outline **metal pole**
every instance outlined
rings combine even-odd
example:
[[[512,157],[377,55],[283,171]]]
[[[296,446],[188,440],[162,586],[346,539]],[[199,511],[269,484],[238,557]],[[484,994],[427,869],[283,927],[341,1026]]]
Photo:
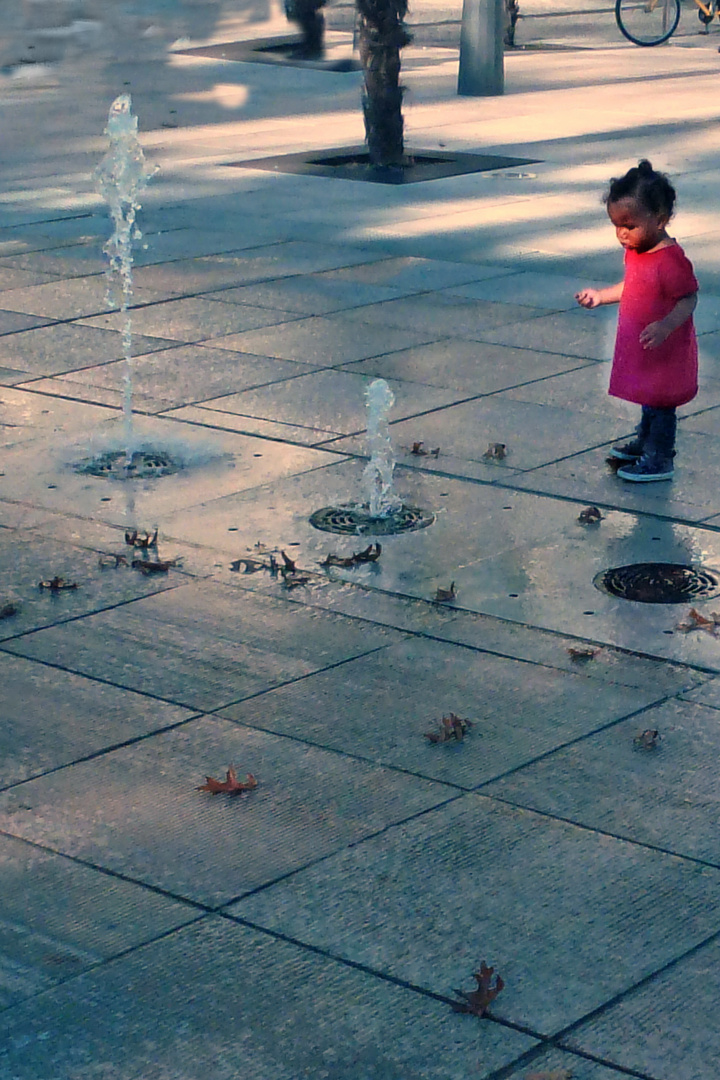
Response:
[[[502,95],[504,91],[503,43],[506,17],[505,10],[505,0],[463,0],[458,87],[458,94],[470,96],[491,96]]]

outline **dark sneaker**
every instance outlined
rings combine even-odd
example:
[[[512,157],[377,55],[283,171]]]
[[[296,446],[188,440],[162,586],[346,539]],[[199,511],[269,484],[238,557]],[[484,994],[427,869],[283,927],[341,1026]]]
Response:
[[[672,480],[674,473],[672,460],[653,461],[645,456],[630,464],[625,465],[618,469],[616,475],[624,480],[634,482],[650,482]]]
[[[641,441],[636,439],[626,444],[614,447],[609,452],[608,457],[621,461],[633,462],[638,460],[642,456],[643,448]]]

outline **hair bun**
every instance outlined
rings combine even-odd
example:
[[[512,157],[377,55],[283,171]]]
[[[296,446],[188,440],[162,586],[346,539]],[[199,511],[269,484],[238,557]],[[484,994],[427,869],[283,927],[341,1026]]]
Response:
[[[641,175],[651,175],[654,171],[652,165],[649,160],[643,159],[638,162],[638,170]]]

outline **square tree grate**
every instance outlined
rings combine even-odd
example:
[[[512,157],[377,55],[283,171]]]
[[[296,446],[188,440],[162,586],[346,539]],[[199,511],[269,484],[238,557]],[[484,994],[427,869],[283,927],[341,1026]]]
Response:
[[[519,167],[538,163],[538,159],[514,158],[503,156],[415,149],[408,150],[405,163],[398,167],[379,168],[371,164],[365,145],[353,146],[303,152],[229,163],[230,167],[257,169],[265,171],[311,175],[357,181],[390,184],[408,184],[474,173]]]

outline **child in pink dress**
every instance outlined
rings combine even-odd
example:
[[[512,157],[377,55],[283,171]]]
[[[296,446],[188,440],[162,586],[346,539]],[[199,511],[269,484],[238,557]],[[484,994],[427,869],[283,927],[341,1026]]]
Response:
[[[665,231],[673,212],[676,192],[665,175],[655,171],[647,160],[642,160],[622,177],[611,180],[606,200],[607,211],[625,255],[625,278],[617,284],[603,289],[585,288],[576,294],[577,303],[586,308],[619,302],[620,307],[609,394],[642,405],[641,421],[631,442],[611,449],[611,456],[625,463],[616,474],[626,481],[647,482],[672,479],[675,453],[676,407],[693,399],[697,392],[697,344],[692,316],[697,300],[698,285],[692,266],[679,245]]]

